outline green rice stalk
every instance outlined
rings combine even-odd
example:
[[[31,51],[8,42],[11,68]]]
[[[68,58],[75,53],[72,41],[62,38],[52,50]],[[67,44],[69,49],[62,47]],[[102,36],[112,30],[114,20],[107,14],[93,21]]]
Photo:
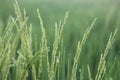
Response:
[[[92,23],[90,27],[88,28],[87,29],[85,33],[81,42],[79,40],[78,43],[75,55],[74,60],[74,62],[72,70],[71,80],[76,80],[76,75],[77,67],[79,59],[83,46],[84,46],[87,39],[91,30],[92,29],[94,24],[95,24],[96,20],[96,18]]]
[[[95,80],[102,80],[106,69],[105,63],[106,65],[106,60],[105,60],[112,45],[115,40],[116,32],[117,34],[117,28],[114,32],[114,35],[112,32],[110,35],[108,42],[104,51],[105,52],[101,54],[101,56],[98,66],[97,74],[96,75]]]
[[[46,39],[46,33],[45,30],[41,16],[40,15],[39,9],[37,9],[38,17],[40,22],[40,29],[41,29],[42,38],[41,38],[41,41],[42,43],[41,43],[41,50],[42,52],[40,56],[41,58],[40,58],[40,69],[39,70],[40,70],[39,75],[41,74],[41,70],[42,72],[45,71],[44,73],[42,73],[44,75],[44,73],[45,73],[46,76],[44,78],[46,78],[47,76],[46,74],[50,74],[50,71],[49,71],[50,69],[49,70],[48,51],[49,51],[48,47],[47,47],[47,39]],[[47,69],[47,73],[46,73],[46,70],[45,69]],[[45,68],[45,67],[47,67]],[[43,66],[43,67],[42,66]],[[42,69],[43,68],[43,69]]]
[[[18,30],[22,28],[21,25],[22,24],[24,23],[23,28],[24,26],[24,28],[21,34],[20,35],[21,39],[20,37],[21,42],[21,46],[20,53],[25,57],[27,61],[23,63],[27,63],[23,65],[24,67],[25,68],[21,70],[23,70],[23,73],[19,73],[21,74],[21,80],[27,79],[25,78],[30,75],[32,76],[32,78],[31,76],[32,80],[36,80],[36,75],[35,66],[33,65],[29,66],[29,63],[28,63],[31,58],[33,57],[32,50],[32,34],[31,29],[32,31],[31,26],[30,26],[29,30],[26,22],[28,18],[27,16],[26,18],[26,13],[24,9],[24,17],[22,17],[22,16],[17,0],[15,5],[14,5],[17,18],[19,23],[17,27],[17,31]],[[19,57],[18,55],[18,58],[19,59],[22,59],[20,58]],[[32,72],[30,73],[28,75],[28,72]],[[16,75],[19,76],[19,74]],[[19,68],[21,71],[20,67]],[[25,20],[25,24],[24,22]],[[19,61],[21,60],[17,60]],[[22,66],[21,67],[22,69]]]
[[[13,36],[12,27],[14,26],[10,19],[9,19],[8,23],[10,27],[7,27],[6,31],[5,29],[6,33],[5,31],[1,39],[1,40],[0,44],[1,43],[0,59],[0,79],[3,80],[7,79],[8,74],[9,72],[10,66],[12,55],[14,53],[10,53],[13,51],[11,51],[12,47],[11,48],[13,41],[12,40]],[[10,23],[12,24],[9,24]]]
[[[65,63],[66,61],[65,61],[65,49],[63,45],[64,45],[63,40],[61,40],[61,43],[60,43],[61,45],[60,45],[60,51],[59,52],[58,58],[56,58],[56,62],[58,64],[58,68],[60,69],[58,71],[59,71],[58,74],[60,75],[58,77],[59,80],[65,80],[65,77],[67,77],[65,76],[67,74],[65,73]],[[56,57],[57,57],[57,56]]]
[[[49,80],[54,80],[55,74],[55,69],[54,71],[55,67],[55,61],[56,59],[55,58],[58,50],[58,46],[59,46],[62,34],[64,25],[65,25],[66,21],[68,17],[69,12],[66,12],[66,13],[63,23],[61,25],[61,21],[58,27],[56,22],[55,27],[55,39],[53,45],[52,56],[51,65],[50,69],[51,69],[49,76]]]
[[[91,74],[89,65],[87,66],[88,70],[88,74],[89,80],[93,80]]]

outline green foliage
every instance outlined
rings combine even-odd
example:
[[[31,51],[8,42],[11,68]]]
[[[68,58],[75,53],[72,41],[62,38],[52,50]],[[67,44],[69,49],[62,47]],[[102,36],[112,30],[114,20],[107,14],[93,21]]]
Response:
[[[95,70],[96,75],[94,76],[92,69],[91,71],[91,66],[87,66],[87,64],[91,65],[91,63],[89,63],[81,65],[81,71],[78,73],[80,66],[79,66],[81,58],[85,61],[85,59],[81,57],[86,53],[84,52],[85,44],[90,41],[89,40],[88,38],[93,27],[96,22],[96,18],[85,32],[82,40],[78,42],[76,49],[75,55],[74,56],[66,52],[70,52],[65,50],[66,47],[64,43],[64,38],[63,36],[65,35],[63,31],[68,17],[69,12],[66,12],[65,18],[64,18],[63,22],[55,23],[54,39],[52,49],[51,46],[48,46],[49,39],[47,39],[47,32],[43,24],[39,9],[37,9],[38,17],[40,24],[40,28],[38,28],[40,32],[36,33],[36,36],[33,36],[33,32],[34,26],[33,28],[31,23],[30,26],[28,22],[28,17],[26,13],[25,8],[23,13],[21,13],[21,11],[17,1],[16,0],[14,6],[15,10],[15,14],[16,16],[15,18],[11,17],[9,18],[8,23],[5,29],[6,30],[2,29],[1,28],[0,33],[3,36],[0,36],[0,80],[87,80],[85,79],[94,80],[92,79],[99,80],[117,80],[119,75],[112,75],[112,71],[114,74],[118,74],[120,72],[114,72],[115,70],[113,69],[117,68],[118,69],[120,65],[119,62],[119,58],[116,57],[113,63],[112,67],[107,67],[107,57],[109,52],[112,45],[115,40],[117,31],[118,29],[115,30],[113,34],[111,32],[111,34],[108,41],[104,51],[101,55],[100,60],[97,65],[99,65],[98,66],[97,70]],[[109,70],[108,74],[108,76],[106,70],[108,69]],[[90,54],[91,53],[89,49],[88,54]],[[85,58],[89,58],[86,55]],[[87,70],[88,69],[88,72],[84,72]],[[109,18],[107,21],[109,22]],[[38,39],[40,36],[40,40]],[[88,76],[84,76],[84,74],[86,75]]]

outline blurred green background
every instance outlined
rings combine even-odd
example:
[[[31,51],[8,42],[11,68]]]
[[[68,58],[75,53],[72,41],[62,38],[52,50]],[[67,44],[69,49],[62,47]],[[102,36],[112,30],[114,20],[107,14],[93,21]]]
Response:
[[[120,26],[120,1],[118,0],[18,0],[21,10],[22,12],[24,7],[25,8],[28,16],[29,16],[29,19],[28,24],[32,23],[33,27],[33,40],[36,34],[40,34],[39,25],[39,21],[37,15],[37,8],[39,8],[43,20],[47,35],[48,43],[48,47],[49,45],[51,50],[54,39],[54,28],[55,22],[58,22],[58,24],[61,19],[62,21],[67,10],[68,11],[70,12],[69,17],[66,24],[64,28],[63,36],[63,40],[66,52],[66,64],[69,58],[71,66],[73,63],[73,57],[76,49],[77,41],[81,40],[86,29],[92,22],[96,17],[97,19],[97,21],[89,37],[82,53],[80,59],[79,68],[80,66],[81,70],[87,68],[86,65],[89,64],[93,75],[94,77],[96,73],[96,69],[99,61],[100,55],[103,52],[110,34],[110,33],[114,31],[114,29]],[[119,70],[120,64],[120,30],[119,28],[115,42],[113,46],[110,51],[108,58],[107,56],[107,61],[108,73],[114,61],[115,57],[117,57],[116,63],[114,68],[112,71],[113,73],[107,75],[108,77],[112,75],[114,78],[116,80],[120,79],[119,72],[120,74],[120,68]],[[0,0],[0,35],[2,35],[2,32],[6,25],[8,19],[10,15],[15,16],[13,4],[14,2],[14,0]],[[86,75],[87,77],[87,71],[83,71],[82,75],[84,75],[84,79],[83,77],[84,80]],[[38,41],[40,38],[41,37],[38,37]],[[114,74],[114,73],[118,73],[119,74]]]

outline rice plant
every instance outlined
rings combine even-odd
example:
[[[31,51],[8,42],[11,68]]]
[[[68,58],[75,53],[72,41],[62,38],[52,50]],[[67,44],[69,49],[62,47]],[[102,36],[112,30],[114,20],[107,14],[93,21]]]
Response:
[[[33,39],[32,30],[34,27],[30,24],[27,23],[28,19],[29,19],[25,10],[24,8],[23,10],[23,14],[22,11],[21,11],[17,1],[16,0],[14,5],[16,17],[12,17],[12,15],[9,19],[6,27],[5,30],[0,31],[1,36],[0,37],[0,80],[78,80],[80,76],[77,75],[78,66],[80,57],[81,54],[88,37],[93,27],[96,22],[96,17],[95,19],[90,26],[91,27],[88,27],[83,36],[83,39],[80,41],[78,41],[74,58],[73,64],[71,65],[69,64],[70,58],[66,57],[67,54],[65,50],[63,39],[63,33],[64,27],[68,18],[69,12],[66,12],[64,20],[59,22],[58,24],[56,21],[54,30],[55,29],[54,34],[55,32],[53,46],[52,50],[49,49],[51,49],[48,45],[46,30],[44,26],[43,21],[41,17],[39,9],[37,9],[36,13],[38,13],[38,18],[40,23],[40,27],[37,29],[39,29],[41,33],[40,34],[36,34],[36,38],[40,37],[41,40],[39,42],[37,39]],[[110,35],[108,42],[104,51],[101,55],[100,60],[98,64],[98,68],[96,74],[97,75],[93,78],[92,72],[89,65],[87,66],[86,64],[86,66],[88,70],[88,76],[87,76],[89,80],[104,80],[106,76],[105,77],[106,71],[106,58],[113,43],[114,43],[116,35],[118,29],[116,29],[115,32]],[[65,58],[67,58],[68,63],[67,63]],[[68,68],[71,67],[70,70],[65,68]],[[37,46],[39,43],[39,47]],[[111,79],[113,78],[108,78]],[[51,50],[51,54],[50,52]]]

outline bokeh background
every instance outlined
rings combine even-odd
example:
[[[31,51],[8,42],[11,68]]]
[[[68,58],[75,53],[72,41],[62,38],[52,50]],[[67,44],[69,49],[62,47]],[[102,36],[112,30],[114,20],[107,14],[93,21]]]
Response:
[[[120,0],[17,0],[20,6],[22,12],[24,7],[25,8],[28,16],[29,16],[28,24],[32,23],[33,27],[33,42],[35,34],[40,34],[39,29],[39,21],[37,15],[37,8],[39,8],[44,24],[46,31],[48,42],[48,47],[49,45],[52,50],[52,46],[54,39],[54,28],[55,22],[58,22],[58,24],[61,19],[62,21],[67,10],[68,11],[70,12],[69,17],[65,25],[63,33],[63,40],[65,48],[66,56],[66,64],[69,58],[71,66],[73,63],[73,58],[76,48],[77,42],[82,39],[84,33],[87,28],[92,22],[96,17],[97,19],[96,23],[87,41],[83,51],[81,55],[80,60],[79,66],[81,69],[87,68],[86,65],[89,64],[92,72],[93,76],[95,76],[97,67],[100,57],[100,55],[104,50],[109,37],[110,33],[114,31],[115,29],[116,28],[120,26]],[[108,73],[110,68],[111,70],[111,66],[116,58],[117,58],[116,62],[111,74],[107,75],[108,77],[112,75],[114,78],[116,80],[120,79],[120,74],[119,76],[120,71],[119,67],[120,67],[120,29],[118,29],[118,31],[115,42],[111,49],[107,58],[107,71]],[[13,3],[14,5],[14,0],[0,0],[0,35],[2,35],[3,31],[4,30],[8,20],[9,16],[15,16]],[[82,75],[84,75],[83,79],[87,80],[85,78],[87,71],[83,71]],[[38,38],[38,42],[39,40],[41,38]]]

